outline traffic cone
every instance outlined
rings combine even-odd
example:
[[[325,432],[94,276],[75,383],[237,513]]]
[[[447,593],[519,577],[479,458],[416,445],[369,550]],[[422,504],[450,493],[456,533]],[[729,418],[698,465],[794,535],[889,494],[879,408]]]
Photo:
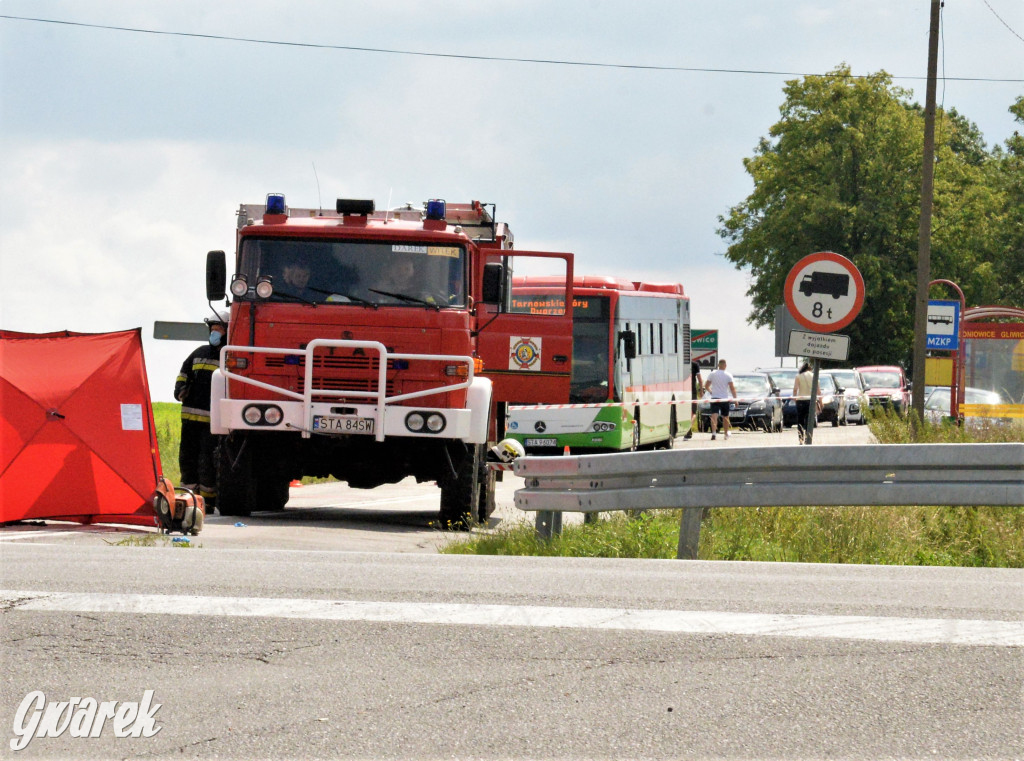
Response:
[[[570,454],[570,449],[569,445],[565,445],[563,451],[563,456],[569,456]]]
[[[290,488],[295,488],[302,487],[303,485],[301,481],[296,479],[297,480],[292,480],[289,485]]]

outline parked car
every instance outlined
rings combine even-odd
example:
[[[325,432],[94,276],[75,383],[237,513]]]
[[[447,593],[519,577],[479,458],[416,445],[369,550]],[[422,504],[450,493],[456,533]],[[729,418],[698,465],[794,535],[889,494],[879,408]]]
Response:
[[[767,374],[756,372],[733,373],[737,397],[735,401],[730,402],[729,420],[732,426],[738,428],[759,429],[769,432],[782,431],[782,404],[779,394],[779,389]],[[710,431],[710,399],[704,399],[698,404],[699,416],[698,428],[702,431]]]
[[[768,375],[779,390],[779,396],[782,403],[783,418],[782,422],[784,427],[792,427],[796,422],[796,405],[791,399],[794,380],[799,371],[795,368],[758,368],[755,372],[764,373]]]
[[[833,369],[829,371],[837,385],[837,389],[844,396],[845,420],[840,420],[841,424],[866,424],[865,410],[868,403],[862,378],[855,369]]]
[[[830,422],[834,428],[845,423],[845,406],[842,395],[837,391],[837,386],[831,373],[827,371],[819,371],[819,386],[821,406],[816,417],[817,423]]]
[[[947,387],[938,387],[925,399],[924,412],[925,419],[935,424],[951,417],[951,389]],[[998,392],[970,387],[965,387],[964,404],[1004,405],[1008,403]],[[1010,422],[1010,418],[1000,418],[969,416],[964,416],[964,425],[972,427],[979,427],[988,424],[1005,424]]]
[[[907,381],[902,367],[877,365],[878,366],[864,366],[856,368],[860,374],[865,384],[866,393],[872,408],[894,409],[898,414],[906,415],[910,407],[910,385]]]

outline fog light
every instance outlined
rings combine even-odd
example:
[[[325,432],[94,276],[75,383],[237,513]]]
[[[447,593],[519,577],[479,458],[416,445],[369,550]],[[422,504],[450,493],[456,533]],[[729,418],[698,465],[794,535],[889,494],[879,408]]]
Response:
[[[243,417],[246,422],[251,425],[258,425],[262,420],[263,415],[261,409],[256,406],[248,406],[243,411]]]
[[[405,424],[408,430],[415,432],[421,432],[423,429],[426,421],[421,413],[417,412],[412,412],[407,415],[405,419]]]
[[[246,276],[243,274],[234,274],[230,287],[230,292],[237,298],[244,297],[248,291],[248,282]]]
[[[272,277],[263,275],[259,277],[255,288],[257,296],[264,299],[269,298],[273,293]]]
[[[444,416],[438,413],[432,413],[427,417],[426,424],[427,429],[434,433],[437,433],[441,431],[445,428],[446,422]]]
[[[281,409],[275,406],[269,406],[264,412],[264,416],[265,422],[269,425],[277,425],[283,420],[283,413]]]

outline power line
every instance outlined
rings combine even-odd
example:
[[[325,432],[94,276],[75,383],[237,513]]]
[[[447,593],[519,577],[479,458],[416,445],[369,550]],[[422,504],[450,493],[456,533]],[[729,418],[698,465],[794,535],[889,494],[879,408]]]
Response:
[[[539,58],[527,58],[446,53],[315,43],[297,42],[186,32],[168,31],[86,23],[62,20],[25,17],[0,14],[0,19],[13,20],[135,33],[277,46],[423,57],[514,63],[523,63],[598,68],[653,71],[803,77],[823,75],[797,72],[748,69],[735,69],[612,63]],[[1021,83],[1024,79],[1003,78],[955,77],[944,77],[942,81]],[[891,76],[897,80],[927,80],[925,76]],[[849,74],[849,78],[865,78],[869,75]]]
[[[1019,34],[1001,17],[995,11],[987,0],[983,0],[984,3],[990,11],[1009,31],[1013,35],[1024,43],[1024,38]]]

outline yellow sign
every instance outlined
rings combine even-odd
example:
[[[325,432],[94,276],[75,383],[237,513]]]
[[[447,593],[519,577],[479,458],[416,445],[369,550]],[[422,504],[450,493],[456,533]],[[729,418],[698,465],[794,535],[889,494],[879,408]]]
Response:
[[[966,417],[999,418],[1024,418],[1024,404],[1001,404],[997,405],[979,404],[965,404],[959,406],[960,413]]]
[[[461,250],[457,247],[429,246],[426,253],[430,256],[442,256],[452,258],[458,258]]]

